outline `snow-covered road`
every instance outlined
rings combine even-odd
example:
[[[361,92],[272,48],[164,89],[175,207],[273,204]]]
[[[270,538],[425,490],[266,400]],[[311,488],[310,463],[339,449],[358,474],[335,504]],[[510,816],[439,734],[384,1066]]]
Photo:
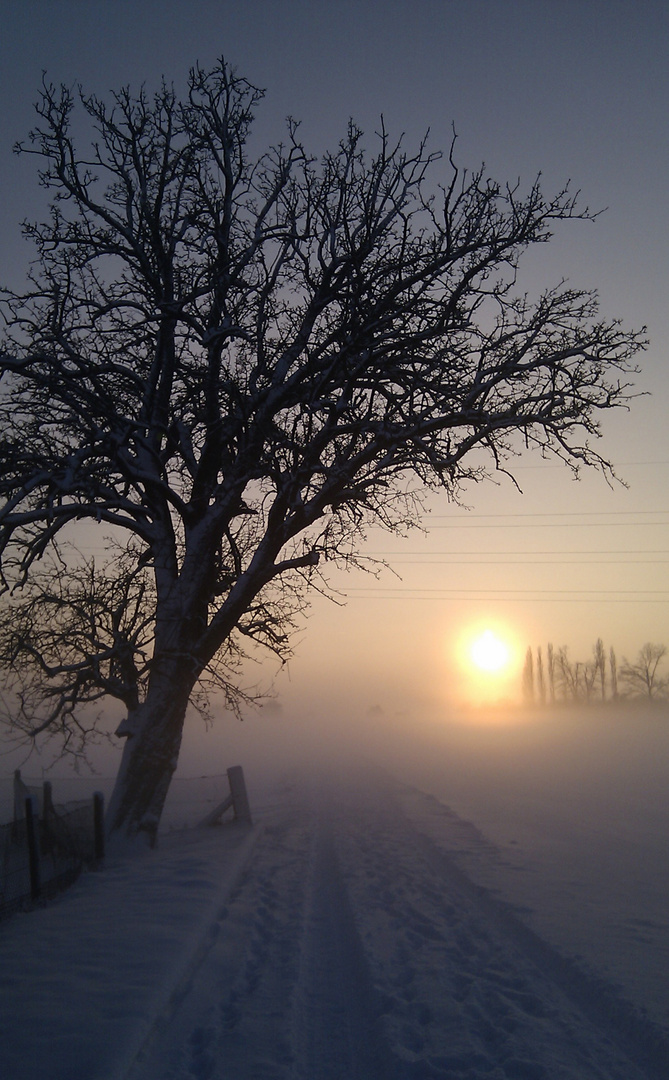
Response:
[[[436,801],[389,783],[376,772],[319,779],[308,791],[296,786],[291,793],[294,814],[281,813],[269,822],[240,882],[219,914],[214,942],[201,966],[180,988],[130,1073],[131,1080],[228,1078],[238,1080],[371,1080],[453,1078],[620,1080],[666,1076],[663,1048],[654,1044],[654,1032],[601,982],[586,977],[520,923],[509,909],[475,886],[459,868],[451,853],[486,841]]]
[[[346,769],[309,779],[296,775],[265,801],[251,830],[235,827],[174,833],[150,856],[110,863],[103,873],[87,875],[55,904],[0,926],[0,984],[2,1076],[16,1080],[291,1080],[659,1080],[669,1075],[667,1036],[639,1015],[596,975],[579,969],[538,936],[510,908],[471,880],[468,871],[474,856],[481,866],[496,853],[481,834],[440,802],[373,769]]]

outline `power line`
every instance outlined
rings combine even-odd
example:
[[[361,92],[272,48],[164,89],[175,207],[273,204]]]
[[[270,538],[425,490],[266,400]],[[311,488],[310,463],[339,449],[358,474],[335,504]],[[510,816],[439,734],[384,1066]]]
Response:
[[[385,588],[374,591],[368,587],[346,589],[345,597],[355,600],[441,600],[457,599],[469,601],[496,602],[560,603],[621,604],[669,604],[669,590],[552,590],[530,589],[427,589],[391,589]]]
[[[607,511],[537,512],[509,512],[489,514],[481,513],[474,513],[429,515],[429,519],[439,520],[457,518],[461,519],[482,518],[488,519],[497,518],[555,517],[632,516],[638,516],[658,514],[669,515],[669,510],[655,509],[653,510]]]
[[[560,550],[547,550],[531,551],[525,550],[491,551],[480,552],[484,556],[494,556],[515,555],[519,556],[544,555],[669,555],[669,549],[599,549],[573,550],[567,551]],[[388,551],[366,552],[369,557],[389,557],[439,555],[470,555],[478,554],[468,550],[455,550],[443,552],[406,552]]]
[[[420,596],[400,595],[386,596],[379,593],[366,596],[355,596],[350,599],[357,600],[383,600],[444,601],[450,599],[460,599],[469,602],[502,603],[539,603],[543,605],[553,603],[605,604],[620,604],[649,605],[668,604],[669,600],[653,599],[627,599],[603,597],[594,599],[575,597],[528,597],[520,595],[511,597],[468,595],[453,597],[449,595]]]
[[[527,594],[546,596],[572,594],[580,596],[644,596],[669,596],[669,589],[415,589],[411,586],[406,589],[381,589],[385,593],[396,594],[400,595],[410,593],[429,594],[446,593],[450,595],[456,595],[460,593],[483,592],[487,595],[503,596],[518,595],[522,596]],[[357,593],[372,592],[372,586],[352,585],[346,593]]]
[[[483,566],[487,565],[504,566],[522,565],[527,566],[602,566],[607,565],[644,566],[669,565],[669,560],[645,560],[641,561],[633,559],[619,560],[578,560],[568,559],[532,561],[531,557],[534,553],[528,551],[526,559],[477,559],[473,557],[466,560],[432,559],[393,559],[393,566],[407,566],[411,565],[434,566]]]
[[[582,528],[631,527],[668,526],[669,521],[662,521],[612,522],[559,522],[532,524],[523,523],[515,524],[435,524],[428,527],[433,530],[440,529],[529,529],[546,528],[550,529],[567,528]]]
[[[634,461],[613,463],[612,466],[615,469],[640,466],[664,466],[669,465],[669,460],[650,460],[648,461]],[[549,464],[541,463],[543,464],[529,465],[530,464],[522,465],[510,464],[509,471],[547,469],[557,469],[564,470],[566,464],[562,463]]]

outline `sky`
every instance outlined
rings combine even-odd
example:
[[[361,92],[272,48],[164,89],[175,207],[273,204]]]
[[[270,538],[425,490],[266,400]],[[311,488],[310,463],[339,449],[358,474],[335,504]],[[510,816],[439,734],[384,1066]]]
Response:
[[[520,665],[527,646],[566,645],[574,659],[588,659],[597,637],[631,659],[645,641],[669,642],[667,568],[669,564],[669,432],[666,424],[668,309],[666,302],[669,203],[666,197],[669,7],[659,0],[313,0],[174,0],[0,1],[0,283],[19,287],[30,257],[17,223],[44,211],[33,160],[10,153],[33,123],[32,106],[44,70],[53,82],[78,83],[101,95],[124,84],[155,86],[163,74],[181,87],[191,64],[211,65],[221,55],[266,92],[253,133],[259,147],[280,138],[287,115],[300,119],[303,142],[316,154],[338,143],[350,116],[372,137],[382,114],[388,129],[415,145],[428,128],[433,148],[447,148],[455,128],[458,164],[472,170],[484,161],[492,176],[529,185],[540,171],[546,191],[558,190],[569,178],[589,208],[606,210],[596,221],[565,226],[550,245],[528,258],[520,283],[549,286],[567,277],[575,287],[599,289],[604,317],[620,317],[628,327],[647,326],[650,343],[637,384],[642,395],[627,413],[605,416],[600,451],[612,461],[627,486],[610,487],[596,474],[575,483],[565,469],[527,454],[517,460],[517,489],[508,479],[469,490],[461,507],[431,496],[424,528],[404,539],[372,532],[365,551],[392,564],[376,579],[357,572],[333,580],[346,602],[337,606],[317,596],[287,670],[276,675],[277,708],[307,712],[325,700],[341,707],[406,712],[518,696]],[[489,628],[507,640],[513,658],[504,676],[475,675],[465,655],[472,638]],[[252,677],[266,683],[276,672],[263,664]]]

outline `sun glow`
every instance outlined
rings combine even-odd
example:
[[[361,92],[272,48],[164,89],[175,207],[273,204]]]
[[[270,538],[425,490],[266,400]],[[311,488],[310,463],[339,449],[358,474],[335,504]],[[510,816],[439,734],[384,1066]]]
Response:
[[[457,698],[463,705],[484,706],[517,703],[520,697],[521,673],[524,652],[517,629],[511,624],[494,617],[465,624],[452,641],[452,658],[457,666],[453,673],[457,680]]]
[[[470,648],[470,658],[474,665],[483,671],[492,673],[502,671],[509,663],[510,651],[508,646],[490,630],[486,629],[482,634],[475,639]]]

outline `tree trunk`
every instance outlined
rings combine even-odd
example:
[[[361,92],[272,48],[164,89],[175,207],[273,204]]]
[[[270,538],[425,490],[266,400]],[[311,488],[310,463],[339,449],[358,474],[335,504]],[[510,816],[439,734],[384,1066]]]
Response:
[[[184,723],[191,687],[187,680],[179,679],[172,673],[160,675],[155,671],[145,702],[121,726],[119,733],[127,736],[121,763],[107,813],[107,832],[111,841],[145,839],[152,848],[155,844],[158,826],[171,780],[177,765]]]

